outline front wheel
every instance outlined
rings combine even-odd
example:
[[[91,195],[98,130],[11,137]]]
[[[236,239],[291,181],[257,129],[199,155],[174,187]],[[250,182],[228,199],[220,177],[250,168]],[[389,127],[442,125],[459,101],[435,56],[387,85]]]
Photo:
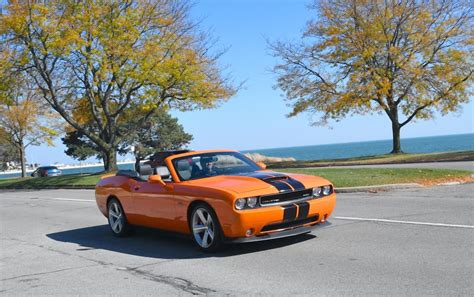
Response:
[[[191,230],[195,244],[202,250],[208,252],[212,252],[218,250],[222,243],[222,235],[219,223],[217,217],[212,209],[208,206],[204,204],[200,204],[194,208],[191,215],[191,225],[190,223]]]
[[[117,199],[111,199],[108,204],[108,220],[109,226],[113,234],[118,237],[122,237],[129,234],[130,227],[126,219],[126,217],[122,207],[120,203]]]

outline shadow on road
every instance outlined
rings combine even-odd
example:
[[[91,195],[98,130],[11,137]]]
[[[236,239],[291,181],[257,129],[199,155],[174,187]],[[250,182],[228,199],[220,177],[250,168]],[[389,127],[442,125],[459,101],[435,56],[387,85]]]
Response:
[[[196,249],[189,237],[173,233],[152,229],[140,228],[136,228],[131,236],[124,238],[118,238],[113,236],[110,231],[108,225],[96,226],[47,234],[46,236],[54,240],[62,242],[73,243],[80,245],[78,251],[98,249],[111,251],[138,256],[165,259],[184,259],[214,257],[226,257],[267,250],[281,248],[316,238],[316,235],[308,234],[279,239],[260,242],[241,244],[233,244],[224,246],[221,252],[213,253],[204,253]]]

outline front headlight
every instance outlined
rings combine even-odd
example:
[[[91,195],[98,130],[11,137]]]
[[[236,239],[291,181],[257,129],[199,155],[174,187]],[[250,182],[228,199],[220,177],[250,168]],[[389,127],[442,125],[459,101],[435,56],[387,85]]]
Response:
[[[237,210],[248,209],[252,209],[258,207],[258,198],[256,197],[251,197],[247,198],[242,198],[235,200],[235,207]]]
[[[320,197],[322,194],[322,188],[320,187],[314,187],[312,193],[313,197]]]
[[[252,198],[247,198],[247,206],[250,208],[255,208],[257,205],[258,199],[255,197],[250,197]]]
[[[323,186],[322,188],[322,192],[324,196],[326,196],[330,194],[331,194],[331,190],[332,190],[331,186],[327,185],[328,186]]]
[[[235,201],[235,208],[239,210],[241,210],[245,208],[246,203],[246,199],[244,198],[240,198]]]

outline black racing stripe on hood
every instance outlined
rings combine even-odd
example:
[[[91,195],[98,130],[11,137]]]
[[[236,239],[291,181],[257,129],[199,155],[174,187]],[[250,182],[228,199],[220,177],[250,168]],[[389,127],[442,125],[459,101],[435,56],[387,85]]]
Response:
[[[284,181],[286,182],[292,186],[296,191],[303,190],[305,189],[305,186],[300,182],[299,181],[288,176],[288,179]]]
[[[265,182],[266,182],[271,185],[278,189],[279,192],[284,192],[293,191],[293,188],[288,185],[287,183],[276,180],[261,180]]]
[[[305,189],[304,185],[298,181],[284,174],[275,172],[249,172],[247,173],[239,174],[240,176],[244,176],[256,178],[261,180],[273,186],[280,192],[286,192],[295,190],[296,191]]]

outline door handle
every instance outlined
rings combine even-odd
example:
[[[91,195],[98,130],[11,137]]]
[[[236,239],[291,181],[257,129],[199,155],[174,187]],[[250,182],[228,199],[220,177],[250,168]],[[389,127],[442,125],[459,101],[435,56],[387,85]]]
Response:
[[[133,187],[134,191],[138,191],[140,188],[141,187],[137,185]]]

